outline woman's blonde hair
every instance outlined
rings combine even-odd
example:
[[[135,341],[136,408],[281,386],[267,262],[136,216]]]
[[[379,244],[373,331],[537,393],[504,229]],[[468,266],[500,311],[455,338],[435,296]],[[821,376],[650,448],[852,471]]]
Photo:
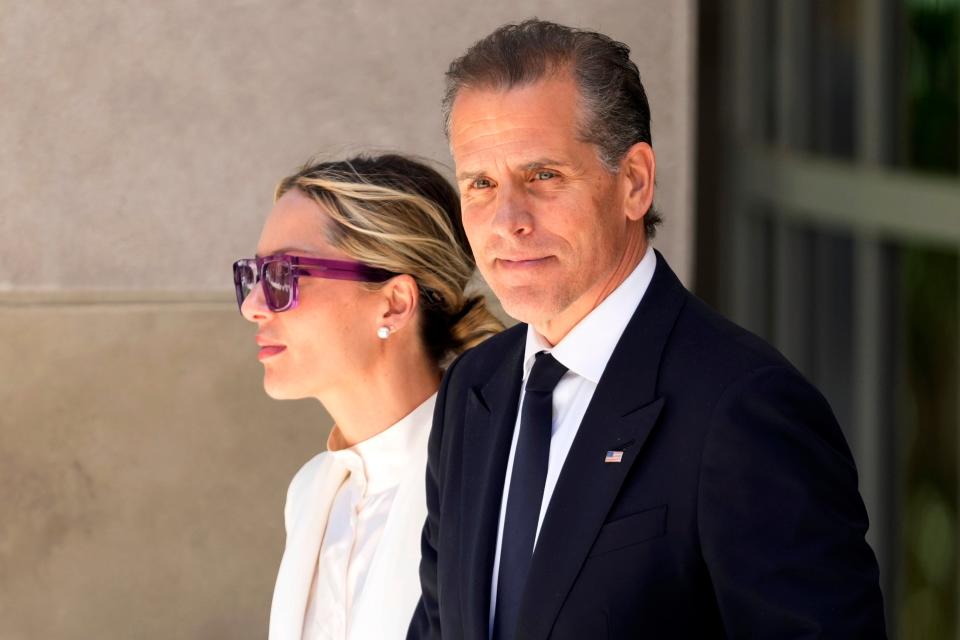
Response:
[[[465,289],[475,270],[475,262],[462,226],[458,195],[446,179],[427,164],[396,154],[361,156],[337,162],[311,162],[280,182],[275,193],[275,200],[294,188],[312,198],[329,216],[332,224],[327,225],[327,241],[357,261],[396,273],[408,274],[414,278],[420,291],[421,337],[429,355],[440,364],[502,329],[503,325],[488,309],[482,295],[467,295]]]

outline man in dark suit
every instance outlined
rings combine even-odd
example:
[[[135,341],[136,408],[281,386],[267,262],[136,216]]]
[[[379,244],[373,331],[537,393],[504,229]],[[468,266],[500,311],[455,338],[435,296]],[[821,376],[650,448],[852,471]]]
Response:
[[[650,243],[658,218],[652,209],[655,173],[647,100],[627,47],[602,35],[535,20],[500,28],[453,62],[447,75],[447,128],[461,193],[464,225],[481,271],[509,314],[523,322],[460,357],[448,370],[441,385],[430,442],[427,478],[428,517],[423,533],[421,571],[423,595],[410,629],[410,638],[485,639],[704,638],[883,638],[885,634],[876,560],[864,537],[868,524],[851,455],[826,400],[773,348],[718,315],[686,290]]]

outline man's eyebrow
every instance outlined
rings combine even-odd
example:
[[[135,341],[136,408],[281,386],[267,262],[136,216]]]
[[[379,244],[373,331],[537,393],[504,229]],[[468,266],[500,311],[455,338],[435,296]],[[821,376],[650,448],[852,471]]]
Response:
[[[566,167],[573,166],[568,162],[546,157],[529,161],[521,165],[522,169],[528,171],[546,167]],[[469,180],[473,180],[484,176],[486,172],[479,170],[477,171],[465,171],[457,173],[456,177],[458,181]]]
[[[530,161],[524,165],[524,169],[529,170],[537,169],[549,166],[560,167],[569,166],[569,163],[564,161],[545,157]]]
[[[456,174],[457,181],[469,180],[473,180],[483,176],[486,173],[483,171],[464,171]]]

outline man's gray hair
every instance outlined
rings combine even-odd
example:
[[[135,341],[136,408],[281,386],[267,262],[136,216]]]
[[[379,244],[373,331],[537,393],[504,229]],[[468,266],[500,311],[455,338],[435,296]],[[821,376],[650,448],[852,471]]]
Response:
[[[578,128],[581,139],[596,146],[599,158],[608,171],[616,173],[625,154],[637,141],[652,144],[649,106],[637,67],[629,58],[629,46],[596,32],[573,28],[533,18],[519,23],[502,26],[470,47],[465,54],[452,62],[446,74],[446,87],[442,105],[445,132],[449,140],[451,110],[459,90],[466,88],[504,90],[534,83],[549,76],[572,73],[578,87],[582,118]],[[652,206],[644,218],[646,236],[652,238],[661,219]]]

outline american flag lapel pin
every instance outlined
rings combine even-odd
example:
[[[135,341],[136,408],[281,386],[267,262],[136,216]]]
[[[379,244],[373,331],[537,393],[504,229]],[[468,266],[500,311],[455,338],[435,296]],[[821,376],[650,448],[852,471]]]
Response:
[[[623,455],[623,450],[617,450],[615,451],[607,451],[604,461],[606,463],[621,463]]]

